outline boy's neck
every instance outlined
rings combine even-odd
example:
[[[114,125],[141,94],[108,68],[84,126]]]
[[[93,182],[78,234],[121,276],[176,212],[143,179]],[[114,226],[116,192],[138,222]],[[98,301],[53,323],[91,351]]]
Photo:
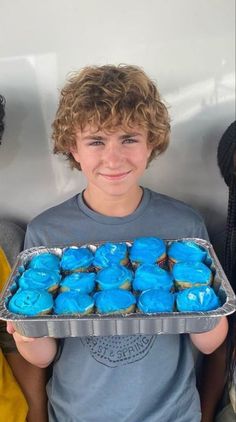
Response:
[[[97,212],[106,216],[115,217],[123,217],[132,214],[137,208],[141,201],[143,194],[143,189],[137,185],[137,189],[133,190],[125,195],[119,196],[116,195],[112,196],[109,195],[109,197],[98,191],[96,195],[94,191],[92,193],[88,186],[84,191],[83,196],[84,200],[89,208],[96,212]]]

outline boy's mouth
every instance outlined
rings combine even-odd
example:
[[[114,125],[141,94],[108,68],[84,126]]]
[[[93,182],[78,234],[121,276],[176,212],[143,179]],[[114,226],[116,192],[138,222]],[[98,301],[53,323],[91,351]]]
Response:
[[[130,171],[120,173],[112,174],[104,173],[100,173],[100,175],[104,178],[108,180],[121,180],[125,178],[125,177],[131,173],[131,170],[128,170]]]

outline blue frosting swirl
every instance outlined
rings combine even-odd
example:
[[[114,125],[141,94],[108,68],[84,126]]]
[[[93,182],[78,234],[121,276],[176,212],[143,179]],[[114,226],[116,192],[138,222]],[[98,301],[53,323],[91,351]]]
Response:
[[[25,289],[26,290],[19,289],[12,297],[8,303],[8,307],[9,311],[13,313],[18,314],[29,316],[33,316],[41,314],[50,312],[53,307],[53,299],[52,295],[45,290]]]
[[[130,249],[130,260],[135,263],[142,263],[153,264],[156,262],[166,254],[166,246],[163,240],[159,238],[155,237],[141,237],[136,239],[135,239]]]
[[[207,311],[214,310],[221,306],[220,301],[212,287],[206,286],[202,286],[200,287],[195,287],[183,290],[177,293],[176,300],[177,309],[181,312],[192,312],[196,311],[199,312],[203,312]]]
[[[108,242],[101,245],[96,249],[93,263],[95,267],[102,268],[109,266],[111,263],[120,264],[127,259],[127,255],[128,251],[127,246],[125,243],[110,243]]]
[[[170,258],[177,262],[183,261],[200,262],[205,260],[207,256],[207,252],[202,248],[198,245],[192,241],[174,241],[170,246],[168,249],[168,254],[169,258]]]
[[[59,294],[56,298],[54,302],[54,314],[86,314],[92,312],[94,305],[94,299],[87,294],[78,292],[74,290],[70,290]]]
[[[144,290],[161,288],[166,290],[170,290],[173,286],[173,275],[167,271],[161,268],[157,265],[151,264],[143,264],[138,267],[135,273],[133,284],[133,290],[140,291]]]
[[[86,269],[92,264],[94,257],[94,256],[92,252],[89,248],[85,247],[77,248],[79,247],[70,247],[66,249],[65,249],[62,256],[61,261],[61,269],[64,271],[71,271],[79,269]]]
[[[54,287],[55,288],[57,287],[61,279],[61,276],[58,271],[40,270],[39,270],[32,268],[28,268],[18,279],[18,284],[21,289],[44,289],[48,290]]]
[[[133,278],[133,272],[122,265],[112,264],[108,267],[103,269],[98,272],[96,278],[96,282],[98,283],[98,287],[102,290],[116,288],[122,288],[122,285],[128,283],[127,289],[129,287]]]
[[[42,253],[32,257],[32,258],[28,265],[28,268],[30,268],[42,270],[58,270],[59,272],[60,262],[60,258],[56,255],[52,253]]]
[[[137,302],[134,296],[130,291],[119,289],[111,289],[109,290],[105,290],[95,293],[94,297],[95,301],[95,305],[99,313],[104,313],[125,312],[129,308]]]
[[[90,293],[94,290],[95,286],[95,280],[96,274],[94,273],[90,273],[76,272],[67,276],[61,281],[60,286],[60,290],[62,291],[75,290],[81,293]]]
[[[205,285],[203,284],[208,284],[211,282],[212,274],[211,270],[203,263],[201,262],[181,262],[174,264],[172,271],[175,281],[176,281],[182,284],[183,283],[200,284]]]
[[[139,310],[144,313],[170,312],[172,312],[174,307],[175,296],[174,294],[162,289],[148,289],[150,290],[143,291],[140,295],[138,299],[137,305]]]

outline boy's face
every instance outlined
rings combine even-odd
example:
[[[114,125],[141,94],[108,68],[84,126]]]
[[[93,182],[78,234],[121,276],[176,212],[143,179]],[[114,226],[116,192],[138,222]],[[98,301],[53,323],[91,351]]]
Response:
[[[126,131],[120,128],[111,132],[99,131],[89,125],[82,131],[78,130],[76,138],[76,148],[70,150],[75,160],[80,163],[81,168],[88,181],[88,188],[96,193],[100,192],[106,195],[124,195],[128,193],[132,193],[137,188],[139,179],[145,170],[149,156],[150,157],[152,149],[147,142],[147,131],[139,126],[135,126]]]

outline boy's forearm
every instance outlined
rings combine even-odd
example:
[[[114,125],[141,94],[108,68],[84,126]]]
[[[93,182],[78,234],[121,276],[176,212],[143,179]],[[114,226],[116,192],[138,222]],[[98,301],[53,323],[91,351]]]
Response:
[[[32,364],[41,368],[44,368],[50,365],[54,358],[56,354],[57,350],[57,343],[55,339],[47,337],[39,338],[34,338],[28,339],[15,332],[13,335],[17,348],[19,352],[26,360]]]
[[[190,334],[190,337],[193,343],[198,349],[200,351],[205,354],[209,354],[213,352],[222,344],[226,337],[228,330],[228,322],[226,317],[222,317],[217,325],[211,331],[200,333],[194,333]]]

